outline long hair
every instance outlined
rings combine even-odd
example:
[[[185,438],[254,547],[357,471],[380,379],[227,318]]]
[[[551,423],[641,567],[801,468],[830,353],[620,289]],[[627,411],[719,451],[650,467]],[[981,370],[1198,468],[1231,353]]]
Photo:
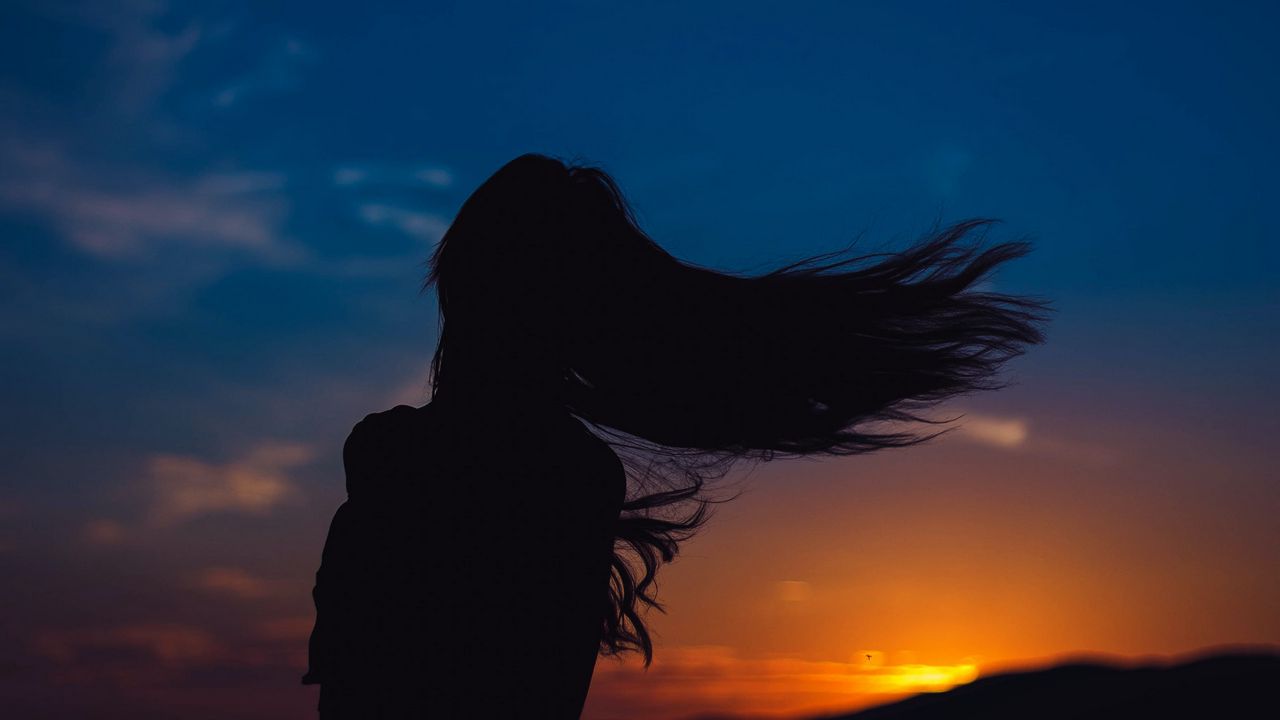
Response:
[[[982,247],[981,234],[994,221],[977,219],[941,228],[899,252],[852,255],[852,246],[752,276],[716,271],[676,259],[645,234],[615,181],[601,169],[529,154],[507,163],[467,200],[432,256],[426,286],[435,286],[440,299],[441,338],[432,361],[432,391],[437,391],[475,360],[454,348],[482,333],[505,334],[504,346],[525,348],[531,375],[522,382],[538,384],[569,412],[588,423],[618,454],[627,469],[629,490],[618,525],[601,650],[605,655],[638,650],[648,665],[654,648],[642,612],[660,606],[654,583],[658,570],[708,518],[709,485],[739,461],[822,455],[851,455],[918,444],[944,433],[911,431],[909,423],[939,424],[922,412],[960,394],[1003,387],[996,375],[1004,363],[1041,341],[1050,306],[1045,300],[978,290],[995,268],[1030,251],[1025,240]]]

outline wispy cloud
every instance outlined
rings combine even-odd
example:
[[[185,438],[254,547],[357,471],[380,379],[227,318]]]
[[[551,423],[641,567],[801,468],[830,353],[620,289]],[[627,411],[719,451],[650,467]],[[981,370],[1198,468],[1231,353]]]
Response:
[[[448,169],[438,166],[383,167],[363,165],[345,165],[334,169],[331,182],[340,187],[372,186],[396,188],[425,185],[437,189],[448,188],[453,182],[453,175]],[[427,243],[434,243],[444,235],[450,224],[446,218],[436,213],[382,201],[366,201],[356,207],[357,214],[363,222],[373,227],[392,228]]]
[[[374,227],[392,227],[408,235],[427,242],[437,242],[449,228],[449,222],[439,215],[380,203],[367,203],[359,206],[358,211],[359,215],[364,222]]]
[[[1062,432],[1053,428],[1042,428],[1033,433],[1031,420],[1021,417],[1006,417],[979,413],[967,412],[956,422],[952,435],[963,440],[1004,450],[1031,453],[1097,466],[1114,464],[1121,458],[1118,449],[1095,441],[1084,441],[1063,436]]]
[[[192,19],[175,29],[164,28],[165,21],[173,18],[169,3],[162,0],[127,0],[114,3],[65,3],[55,0],[31,5],[36,12],[97,31],[110,38],[110,47],[101,61],[108,67],[114,109],[125,115],[143,115],[155,109],[156,99],[175,85],[183,62],[198,49],[214,45],[234,31],[231,22],[208,23],[201,19]],[[296,37],[285,36],[263,53],[255,68],[225,83],[211,98],[212,105],[227,109],[251,96],[289,90],[300,85],[303,67],[317,59],[316,49]]]
[[[34,649],[38,654],[61,663],[69,663],[89,655],[99,655],[105,651],[115,653],[132,651],[142,653],[162,666],[182,666],[199,665],[222,658],[227,654],[226,649],[211,632],[195,626],[173,623],[139,623],[107,628],[79,630],[58,630],[39,633],[34,640]]]
[[[1029,438],[1029,422],[1020,418],[1005,418],[971,413],[967,413],[958,423],[957,435],[971,441],[1000,448],[1012,449],[1023,446]]]
[[[107,519],[96,519],[86,523],[83,528],[83,536],[88,543],[101,546],[116,545],[123,541],[127,533],[126,529],[121,523]]]
[[[367,169],[359,167],[340,167],[334,170],[332,178],[334,184],[340,186],[351,186],[361,184],[367,179],[369,172]]]
[[[776,592],[778,599],[787,604],[797,604],[807,602],[812,596],[812,588],[810,583],[806,581],[794,580],[784,580],[776,583]]]
[[[156,525],[166,525],[213,513],[230,513],[265,515],[297,494],[297,488],[289,474],[310,462],[315,456],[314,448],[300,443],[280,442],[263,442],[241,457],[226,463],[218,464],[187,456],[162,454],[151,457],[147,463],[147,478],[152,495],[150,519]]]
[[[214,95],[212,103],[218,107],[227,108],[235,105],[254,95],[290,90],[298,86],[301,80],[303,66],[316,61],[316,50],[295,38],[285,38],[269,51],[254,70],[229,83]]]
[[[350,164],[335,168],[332,174],[332,183],[338,186],[349,187],[368,184],[398,186],[425,186],[436,189],[443,189],[451,187],[455,180],[452,171],[440,165],[410,166],[395,167],[355,164]]]
[[[426,167],[418,170],[414,172],[414,177],[425,184],[440,188],[445,188],[451,186],[454,181],[452,173],[446,169],[441,167]]]
[[[287,257],[274,231],[280,216],[280,208],[264,203],[229,202],[219,195],[204,192],[197,187],[182,189],[149,187],[132,190],[100,190],[49,183],[19,187],[11,185],[0,187],[0,195],[8,203],[43,213],[61,228],[70,242],[81,250],[99,257],[116,258],[145,253],[161,245],[179,245],[241,249],[268,256]]]
[[[140,115],[151,110],[155,100],[174,84],[180,63],[196,49],[205,33],[202,23],[193,21],[169,28],[163,27],[170,5],[160,0],[135,0],[109,3],[89,2],[55,2],[35,2],[27,4],[29,9],[54,18],[98,31],[109,38],[110,46],[101,60],[107,68],[108,92],[114,110],[126,116]]]
[[[69,243],[85,252],[104,259],[130,258],[173,247],[244,251],[274,262],[296,261],[303,251],[281,238],[280,228],[288,206],[278,191],[284,184],[284,176],[274,173],[213,173],[190,178],[171,178],[133,172],[100,171],[77,164],[54,144],[10,142],[0,147],[0,156],[8,167],[0,178],[0,205],[42,216],[59,229]]]
[[[210,567],[199,572],[192,580],[193,587],[214,593],[228,595],[242,599],[259,599],[272,594],[276,588],[275,583],[252,575],[243,569],[236,567]]]

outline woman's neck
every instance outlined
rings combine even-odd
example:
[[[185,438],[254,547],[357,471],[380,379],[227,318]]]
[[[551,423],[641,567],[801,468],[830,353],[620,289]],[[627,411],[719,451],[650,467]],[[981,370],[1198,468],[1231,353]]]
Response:
[[[481,408],[526,411],[539,411],[544,410],[563,411],[564,403],[557,386],[547,384],[545,378],[534,379],[527,377],[515,378],[505,377],[500,380],[490,377],[469,377],[449,376],[445,373],[432,396],[433,404],[439,402],[444,406],[475,409]]]
[[[563,408],[563,370],[546,349],[515,334],[495,332],[473,337],[453,332],[443,356],[434,398],[464,407],[514,407],[535,408],[546,407]]]

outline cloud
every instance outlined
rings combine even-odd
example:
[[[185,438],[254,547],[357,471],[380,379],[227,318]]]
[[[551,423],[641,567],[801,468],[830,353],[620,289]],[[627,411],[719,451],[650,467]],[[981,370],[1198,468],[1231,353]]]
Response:
[[[335,185],[347,187],[368,184],[399,186],[425,185],[437,189],[444,189],[452,186],[454,182],[454,174],[443,166],[435,165],[412,167],[378,167],[359,165],[343,165],[333,171],[332,180]]]
[[[80,27],[107,42],[91,44],[66,60],[80,65],[96,81],[82,90],[102,111],[86,114],[69,126],[59,117],[41,118],[36,108],[54,112],[36,88],[26,93],[19,87],[1,90],[5,100],[34,110],[0,120],[0,206],[44,216],[74,247],[102,258],[131,258],[167,247],[247,251],[263,259],[282,262],[301,260],[302,250],[280,238],[280,228],[288,209],[280,190],[285,178],[276,172],[210,173],[184,177],[174,172],[142,170],[139,160],[159,151],[168,162],[174,139],[198,140],[202,127],[167,117],[156,99],[177,86],[182,64],[204,39],[226,33],[215,27],[206,33],[201,22],[181,20],[189,9],[158,0],[129,0],[107,3],[53,2],[29,3],[26,9],[66,26]],[[296,39],[284,38],[268,53],[262,67],[229,85],[221,94],[236,96],[293,83],[294,67],[312,58],[313,52]],[[104,154],[77,150],[99,146],[104,136],[129,145],[131,159],[107,166],[94,160]],[[48,135],[66,131],[58,144],[48,142]]]
[[[105,191],[48,184],[20,189],[10,186],[0,188],[0,192],[8,202],[44,212],[59,226],[73,245],[90,254],[107,259],[142,254],[162,244],[243,249],[264,255],[282,255],[274,230],[279,213],[269,205],[228,202],[196,188],[181,190],[155,187],[126,191]]]
[[[265,515],[297,494],[297,487],[288,475],[290,471],[310,462],[316,454],[311,447],[300,443],[263,442],[238,459],[222,464],[216,464],[186,456],[161,454],[151,457],[147,463],[147,477],[153,497],[150,518],[156,525],[168,525],[204,515],[222,513]]]
[[[253,576],[241,568],[231,567],[212,567],[199,572],[192,581],[193,587],[219,594],[229,595],[242,599],[259,599],[272,594],[275,589],[274,583]]]
[[[1015,418],[1003,418],[992,416],[966,413],[955,432],[959,436],[981,444],[1010,449],[1022,446],[1029,438],[1029,428],[1026,420]]]
[[[48,631],[37,634],[33,642],[35,653],[63,664],[73,662],[85,655],[98,655],[105,651],[141,652],[163,666],[187,666],[205,664],[226,656],[226,649],[209,631],[193,626],[174,623],[141,623],[108,628]]]
[[[380,227],[392,227],[406,234],[427,242],[437,242],[449,228],[449,222],[437,215],[379,203],[368,203],[359,206],[358,212],[362,220],[371,226]]]
[[[168,13],[169,8],[166,2],[140,0],[108,3],[92,2],[69,3],[63,2],[38,2],[28,4],[30,9],[58,20],[68,22],[100,32],[110,38],[110,47],[99,61],[111,71],[107,76],[107,95],[116,111],[124,115],[137,115],[151,110],[155,100],[173,85],[179,65],[196,49],[204,35],[202,24],[191,21],[169,31],[158,26]]]
[[[125,527],[116,521],[105,519],[97,519],[86,523],[83,529],[83,535],[86,541],[94,545],[105,546],[118,544],[124,540],[126,533]]]
[[[423,185],[441,189],[451,186],[454,181],[452,172],[442,166],[425,166],[406,168],[375,167],[362,165],[342,165],[333,170],[332,181],[335,186],[351,188],[366,185],[397,187]],[[359,204],[356,209],[358,217],[368,225],[381,228],[392,228],[404,234],[428,243],[436,243],[449,228],[450,221],[438,214],[380,201],[371,201]]]
[[[285,184],[280,174],[258,172],[206,174],[190,179],[145,176],[124,172],[97,172],[92,168],[78,166],[54,144],[8,142],[0,148],[0,155],[8,169],[0,179],[0,205],[41,215],[60,230],[69,243],[87,253],[103,259],[133,258],[170,247],[247,251],[262,259],[283,262],[299,259],[301,250],[282,240],[278,231],[288,207],[275,191]]]
[[[213,105],[222,108],[229,108],[254,95],[291,90],[300,84],[302,67],[316,61],[316,51],[296,38],[285,38],[275,45],[263,58],[256,68],[227,85],[213,96]]]
[[[424,183],[439,188],[445,188],[451,186],[454,180],[451,172],[446,169],[439,167],[429,167],[417,170],[414,174],[415,178]]]
[[[341,186],[348,186],[360,184],[368,178],[370,172],[366,169],[357,167],[341,167],[334,170],[333,175],[333,184]]]
[[[812,595],[812,587],[807,581],[787,580],[776,583],[776,588],[778,599],[785,603],[791,604],[802,603],[810,599]]]
[[[1115,448],[1091,441],[1081,441],[1061,436],[1059,432],[1039,430],[1033,435],[1028,419],[997,416],[967,412],[958,421],[952,434],[959,438],[983,445],[1012,451],[1027,452],[1093,466],[1113,465],[1120,460],[1122,453]]]

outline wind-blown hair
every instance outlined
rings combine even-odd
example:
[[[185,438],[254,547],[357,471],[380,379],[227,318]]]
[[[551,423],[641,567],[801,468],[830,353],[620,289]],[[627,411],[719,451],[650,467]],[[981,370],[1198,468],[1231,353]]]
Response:
[[[506,334],[506,345],[528,349],[526,383],[538,383],[564,408],[589,424],[621,457],[628,471],[628,496],[617,528],[609,604],[600,647],[605,655],[638,649],[649,663],[653,647],[641,611],[658,605],[654,583],[657,570],[708,517],[708,485],[738,461],[821,455],[852,455],[924,442],[948,430],[926,433],[905,429],[902,423],[938,424],[922,412],[960,394],[1003,387],[996,377],[1004,363],[1044,339],[1040,326],[1050,312],[1047,301],[977,289],[995,268],[1030,251],[1027,241],[982,246],[980,234],[993,221],[973,220],[942,228],[902,251],[855,256],[848,248],[752,276],[716,271],[673,258],[641,230],[619,187],[602,169],[526,154],[505,165],[468,199],[433,255],[427,283],[439,293],[442,331],[432,365],[432,388],[437,391],[476,358],[454,350],[458,338],[484,332]]]

